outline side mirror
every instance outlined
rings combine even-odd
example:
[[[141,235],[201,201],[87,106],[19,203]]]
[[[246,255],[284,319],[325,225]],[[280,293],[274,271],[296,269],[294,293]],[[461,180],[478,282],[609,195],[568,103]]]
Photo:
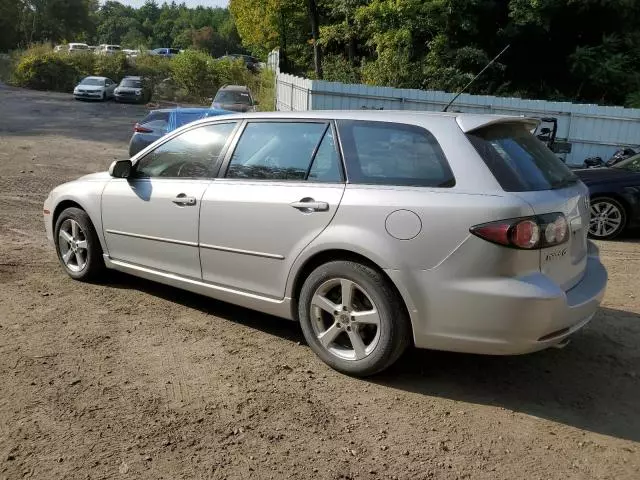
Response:
[[[132,168],[132,164],[130,160],[116,160],[110,165],[109,172],[110,175],[115,178],[128,178],[131,174]]]

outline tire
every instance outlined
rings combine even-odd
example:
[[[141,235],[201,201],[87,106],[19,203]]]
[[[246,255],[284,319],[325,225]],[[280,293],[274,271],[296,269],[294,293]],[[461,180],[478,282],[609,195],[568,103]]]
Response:
[[[625,207],[616,199],[609,197],[597,197],[591,199],[589,237],[600,240],[611,240],[618,236],[624,231],[627,221],[627,213]]]
[[[102,249],[95,230],[87,213],[81,209],[72,207],[66,209],[59,215],[54,228],[54,236],[57,255],[60,262],[67,274],[75,280],[88,281],[98,278],[105,268]]]
[[[410,343],[410,325],[405,308],[392,286],[381,272],[359,263],[347,261],[334,261],[319,266],[306,279],[299,294],[298,315],[302,330],[308,345],[323,361],[336,370],[349,375],[361,377],[372,375],[386,369],[398,359]],[[352,300],[347,308],[343,304],[343,292],[350,292]],[[360,343],[357,349],[352,339]]]

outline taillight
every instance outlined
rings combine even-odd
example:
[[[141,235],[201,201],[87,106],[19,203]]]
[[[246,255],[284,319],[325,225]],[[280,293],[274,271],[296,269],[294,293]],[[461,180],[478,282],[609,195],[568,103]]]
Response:
[[[141,124],[136,123],[134,126],[134,132],[139,133],[151,133],[154,131],[152,130],[147,128],[140,125]]]
[[[470,229],[471,233],[490,242],[509,247],[528,250],[546,248],[561,244],[568,240],[569,235],[568,226],[565,216],[561,213],[546,214],[487,223],[475,226]]]

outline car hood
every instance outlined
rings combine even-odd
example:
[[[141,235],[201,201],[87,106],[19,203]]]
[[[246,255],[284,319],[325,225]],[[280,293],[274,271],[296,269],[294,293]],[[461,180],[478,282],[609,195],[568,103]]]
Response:
[[[142,87],[117,87],[117,90],[120,92],[134,92],[137,90],[142,90]]]
[[[591,184],[612,181],[623,178],[631,174],[629,171],[621,169],[604,167],[602,168],[578,169],[572,171],[586,184]]]
[[[101,86],[87,85],[79,85],[75,88],[81,89],[87,91],[100,91],[104,89],[105,88]]]
[[[75,182],[82,181],[102,181],[109,180],[111,177],[108,171],[103,171],[105,172],[100,172],[88,174],[78,178],[78,179],[74,180]]]

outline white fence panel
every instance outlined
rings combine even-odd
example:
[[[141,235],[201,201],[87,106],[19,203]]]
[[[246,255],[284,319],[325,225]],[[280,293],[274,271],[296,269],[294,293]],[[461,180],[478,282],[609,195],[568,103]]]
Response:
[[[572,152],[566,155],[567,164],[580,164],[589,156],[599,156],[606,160],[619,148],[625,146],[639,147],[640,143],[640,109],[632,109],[560,102],[462,94],[448,110],[469,113],[486,113],[540,117],[555,117],[558,121],[557,138],[572,143]],[[330,110],[365,109],[441,111],[455,95],[447,92],[400,89],[314,80],[310,80],[290,75],[279,73],[276,80],[277,92],[276,109],[281,110]]]

